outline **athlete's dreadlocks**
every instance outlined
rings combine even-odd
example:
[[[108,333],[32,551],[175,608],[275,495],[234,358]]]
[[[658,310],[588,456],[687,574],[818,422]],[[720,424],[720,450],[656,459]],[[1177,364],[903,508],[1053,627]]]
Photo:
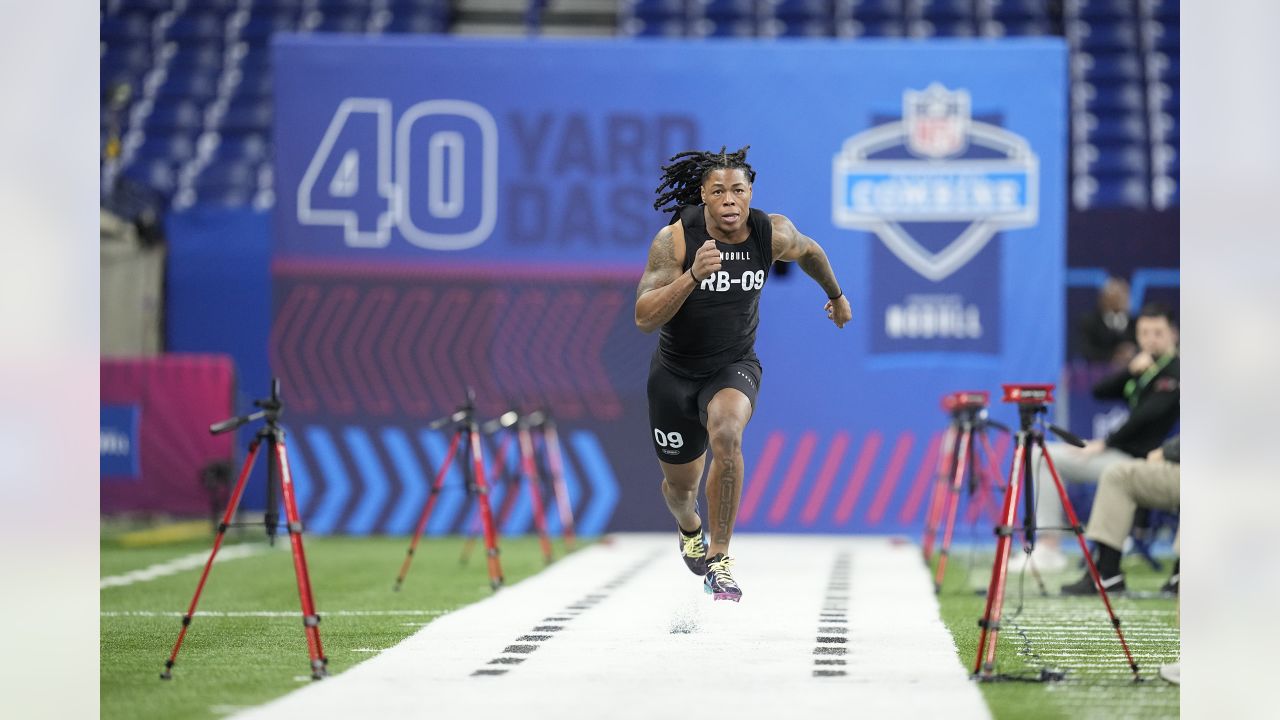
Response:
[[[732,153],[726,153],[724,145],[719,152],[685,151],[670,158],[670,164],[663,166],[662,182],[655,190],[658,196],[653,205],[660,212],[674,211],[683,206],[697,205],[701,202],[700,187],[709,172],[719,169],[743,169],[750,184],[754,182],[755,172],[745,159],[750,146],[745,146]]]

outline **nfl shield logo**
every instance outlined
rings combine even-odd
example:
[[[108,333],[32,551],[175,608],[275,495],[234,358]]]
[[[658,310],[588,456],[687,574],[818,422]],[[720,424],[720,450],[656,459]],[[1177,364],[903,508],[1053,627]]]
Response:
[[[942,158],[958,154],[966,148],[970,119],[970,96],[966,90],[950,91],[935,82],[922,91],[907,90],[904,94],[903,120],[906,127],[907,150],[917,155],[930,158]]]
[[[833,223],[838,227],[874,232],[897,257],[925,278],[938,282],[960,269],[999,231],[1033,226],[1038,220],[1038,160],[1025,138],[1000,127],[971,117],[970,93],[963,89],[951,90],[936,82],[921,90],[903,90],[903,120],[875,126],[846,139],[833,161]],[[952,228],[960,228],[951,240],[938,247]],[[980,157],[968,157],[975,148],[982,150]],[[925,236],[935,240],[922,243]]]

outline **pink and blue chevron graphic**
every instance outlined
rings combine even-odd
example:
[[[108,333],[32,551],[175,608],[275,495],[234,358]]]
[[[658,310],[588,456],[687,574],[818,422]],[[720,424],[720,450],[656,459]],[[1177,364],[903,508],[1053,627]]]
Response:
[[[417,268],[276,262],[277,311],[271,346],[272,362],[289,393],[288,422],[301,514],[315,533],[410,533],[447,451],[449,435],[425,428],[428,422],[457,408],[468,386],[474,390],[479,417],[493,417],[510,408],[549,410],[560,424],[564,477],[579,534],[599,535],[608,528],[621,492],[614,468],[619,459],[605,447],[625,440],[623,426],[645,407],[633,396],[644,384],[626,358],[649,352],[632,326],[627,296],[632,280],[600,275],[549,277],[519,270],[505,274]],[[474,510],[455,462],[426,531],[435,534],[465,532]],[[509,487],[501,479],[514,471],[515,455],[489,437],[484,453],[493,504],[500,505]],[[501,531],[518,535],[531,529],[532,505],[524,487]],[[548,517],[550,528],[559,531],[560,518]]]

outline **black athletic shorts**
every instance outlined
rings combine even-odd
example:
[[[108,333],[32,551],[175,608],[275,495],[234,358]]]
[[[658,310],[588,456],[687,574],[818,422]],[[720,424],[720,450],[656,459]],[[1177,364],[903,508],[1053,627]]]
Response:
[[[656,354],[652,359],[648,385],[648,404],[652,439],[658,459],[671,464],[682,464],[694,461],[706,451],[708,437],[706,429],[708,404],[719,390],[730,387],[737,389],[747,396],[754,410],[763,367],[752,357],[734,362],[707,378],[693,379],[672,372],[664,367]]]

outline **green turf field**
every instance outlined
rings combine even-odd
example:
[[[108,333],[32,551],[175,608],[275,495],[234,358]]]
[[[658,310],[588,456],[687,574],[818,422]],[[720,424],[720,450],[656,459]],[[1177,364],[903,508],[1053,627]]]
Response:
[[[1135,684],[1099,597],[1056,598],[1059,585],[1076,580],[1084,570],[1073,570],[1043,576],[1050,597],[1042,597],[1032,575],[1010,572],[997,654],[999,672],[1011,675],[1036,675],[1043,666],[1066,670],[1065,681],[1053,683],[1003,682],[981,684],[984,695],[996,719],[1026,718],[1075,720],[1129,718],[1178,718],[1180,690],[1157,676],[1158,667],[1179,659],[1179,639],[1176,600],[1156,596],[1170,569],[1157,573],[1139,559],[1126,558],[1123,567],[1130,596],[1113,597],[1113,605],[1145,682]],[[942,617],[955,639],[961,663],[970,671],[974,664],[979,632],[978,621],[985,607],[985,596],[974,591],[989,584],[992,553],[953,553],[939,601]]]
[[[185,643],[170,682],[159,679],[200,572],[199,566],[146,581],[101,589],[101,717],[106,718],[212,718],[261,703],[311,682],[294,575],[286,537],[267,550],[259,532],[247,532],[226,547],[260,546],[253,554],[215,565],[199,609]],[[1118,598],[1114,603],[1146,682],[1135,686],[1130,680],[1114,635],[1097,598],[1041,598],[1028,575],[1022,612],[1015,617],[1019,604],[1018,574],[1013,574],[1006,597],[1005,626],[998,649],[1001,673],[1029,673],[1047,665],[1067,671],[1066,681],[1050,684],[1011,682],[981,685],[996,718],[1153,718],[1178,716],[1179,689],[1154,676],[1159,665],[1178,659],[1177,609],[1174,600]],[[306,538],[316,603],[323,618],[320,630],[332,673],[339,673],[408,636],[441,613],[490,596],[482,549],[478,546],[466,568],[458,563],[463,542],[460,538],[424,539],[402,592],[390,591],[407,544],[407,538]],[[961,665],[972,667],[984,598],[972,591],[988,582],[991,555],[956,551],[940,599],[943,620],[955,637]],[[184,557],[207,557],[209,539],[199,539],[128,548],[110,531],[101,545],[101,575],[115,577]],[[535,573],[543,566],[535,538],[504,538],[502,560],[508,584]],[[1125,566],[1130,590],[1154,592],[1166,577],[1128,559]],[[1045,577],[1051,592],[1078,575],[1074,572]]]
[[[100,659],[101,717],[107,719],[212,718],[274,698],[310,682],[308,654],[301,621],[297,589],[287,538],[280,538],[273,549],[215,565],[169,682],[158,679],[180,628],[180,617],[189,603],[201,570],[196,568],[143,582],[101,589]],[[408,636],[437,615],[491,595],[482,545],[477,545],[467,568],[458,565],[463,542],[460,538],[423,539],[403,589],[395,594],[391,589],[407,546],[407,538],[305,538],[315,600],[322,619],[320,630],[331,673],[337,674]],[[196,553],[207,556],[211,540],[185,541],[150,547],[124,547],[116,539],[104,539],[101,546],[101,576],[116,576]],[[535,538],[503,538],[501,559],[508,584],[526,577],[544,567]],[[243,533],[256,545],[265,545],[261,531]]]

